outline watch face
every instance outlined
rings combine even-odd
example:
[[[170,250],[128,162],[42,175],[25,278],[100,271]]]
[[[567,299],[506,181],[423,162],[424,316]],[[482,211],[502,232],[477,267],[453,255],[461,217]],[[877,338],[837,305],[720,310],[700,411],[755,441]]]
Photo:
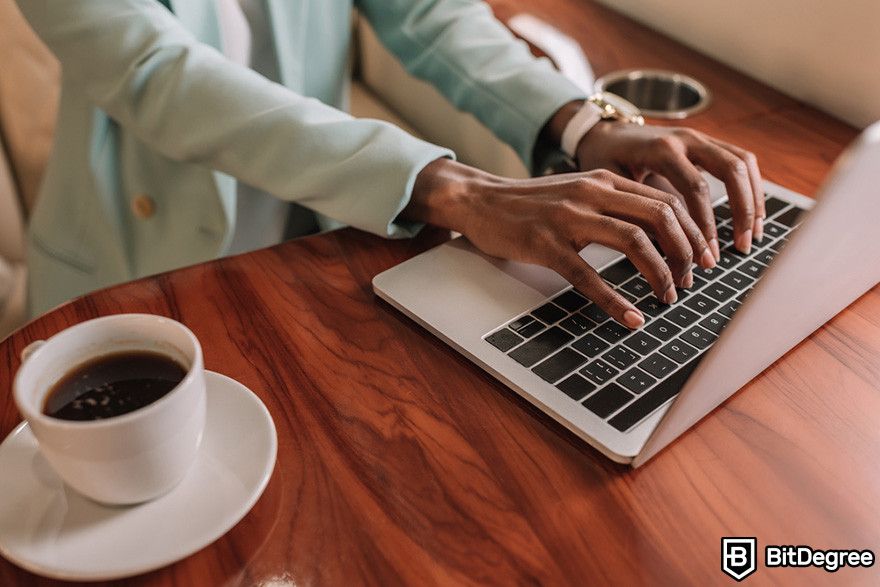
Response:
[[[601,92],[601,98],[624,118],[631,119],[635,119],[641,117],[640,110],[630,102],[623,98],[615,94],[607,92]]]

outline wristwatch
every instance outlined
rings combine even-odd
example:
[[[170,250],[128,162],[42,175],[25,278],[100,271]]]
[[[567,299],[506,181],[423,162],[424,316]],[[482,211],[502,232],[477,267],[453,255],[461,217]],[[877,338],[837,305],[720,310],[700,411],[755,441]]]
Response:
[[[572,118],[566,126],[561,136],[561,148],[564,153],[575,160],[577,146],[583,138],[595,125],[604,120],[612,120],[635,124],[640,126],[644,125],[644,119],[639,109],[630,102],[614,94],[607,92],[599,92],[589,97],[581,108]]]

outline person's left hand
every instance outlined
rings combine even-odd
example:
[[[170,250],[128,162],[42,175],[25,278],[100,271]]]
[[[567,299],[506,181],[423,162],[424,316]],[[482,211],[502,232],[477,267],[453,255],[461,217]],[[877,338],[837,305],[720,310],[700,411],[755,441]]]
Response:
[[[756,158],[751,152],[688,128],[657,127],[605,121],[598,124],[582,139],[577,148],[577,163],[581,171],[603,168],[642,182],[652,173],[662,176],[684,197],[689,212],[706,238],[717,260],[719,256],[717,234],[708,186],[700,171],[701,167],[725,183],[732,213],[735,244],[736,248],[744,252],[750,251],[752,239],[762,241],[765,211],[762,181]]]

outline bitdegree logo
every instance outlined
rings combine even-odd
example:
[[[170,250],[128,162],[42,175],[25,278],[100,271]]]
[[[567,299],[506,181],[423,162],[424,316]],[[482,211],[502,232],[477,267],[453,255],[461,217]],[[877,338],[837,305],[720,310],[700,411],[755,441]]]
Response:
[[[768,545],[765,549],[765,567],[818,567],[823,568],[828,572],[834,572],[844,567],[872,567],[875,562],[874,552],[870,550],[844,549],[833,549],[827,550],[817,549],[804,545],[792,545],[774,546]]]
[[[766,545],[764,553],[764,566],[769,569],[782,567],[799,568],[812,567],[824,569],[827,573],[834,573],[845,567],[858,568],[872,567],[876,559],[874,552],[869,549],[818,549],[805,545]],[[739,583],[758,570],[757,541],[756,537],[721,537],[721,570]]]

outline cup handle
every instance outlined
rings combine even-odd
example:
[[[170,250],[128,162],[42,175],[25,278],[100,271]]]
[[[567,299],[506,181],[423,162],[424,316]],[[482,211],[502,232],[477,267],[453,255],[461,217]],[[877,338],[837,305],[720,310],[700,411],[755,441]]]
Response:
[[[29,357],[47,342],[44,340],[38,340],[31,343],[24,348],[21,353],[21,359],[22,363],[26,362]]]

